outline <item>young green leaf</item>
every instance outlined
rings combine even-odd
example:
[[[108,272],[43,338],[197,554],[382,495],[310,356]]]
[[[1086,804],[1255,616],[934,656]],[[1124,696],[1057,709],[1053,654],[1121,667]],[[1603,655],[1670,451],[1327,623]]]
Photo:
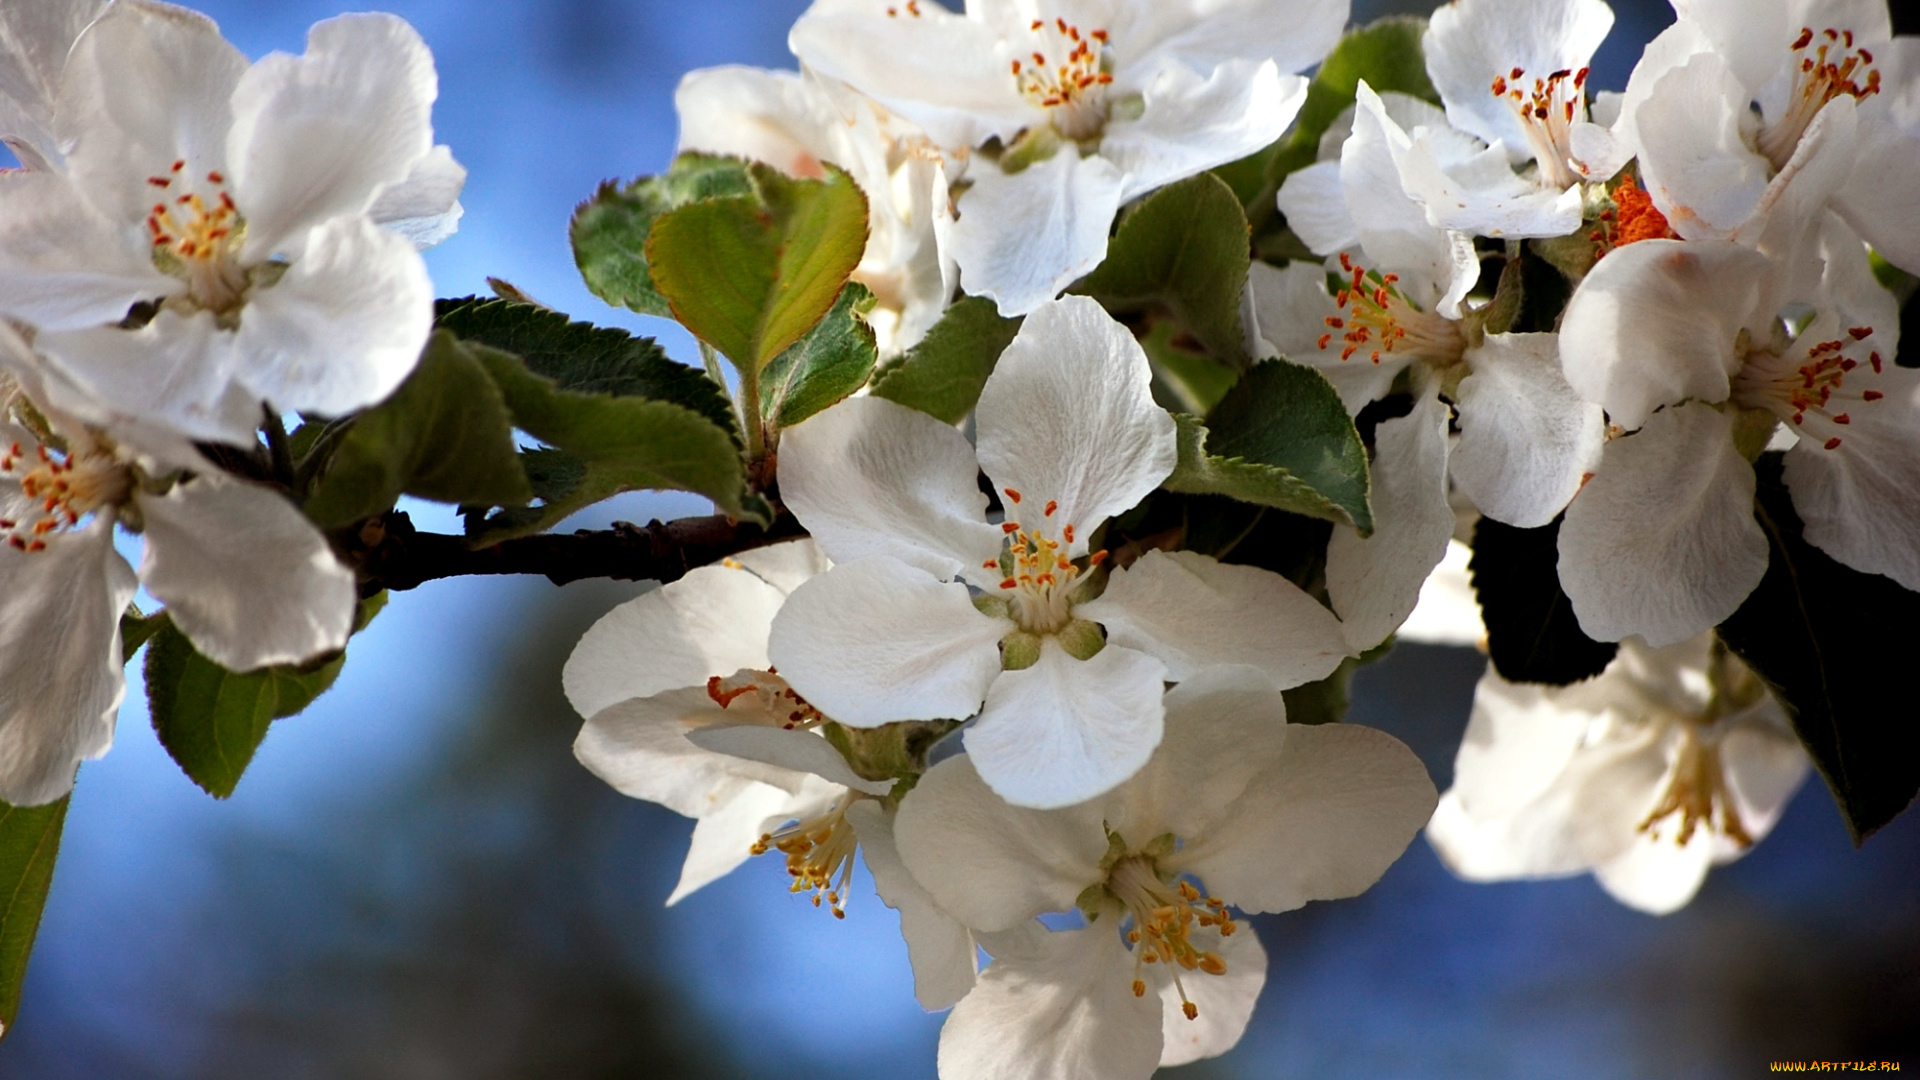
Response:
[[[1153,390],[1156,401],[1171,412],[1203,415],[1211,411],[1225,396],[1237,381],[1238,373],[1231,367],[1183,345],[1178,326],[1170,322],[1156,322],[1140,341],[1150,360],[1154,376]]]
[[[872,394],[914,408],[948,423],[959,423],[971,412],[998,359],[1016,335],[1023,320],[1001,318],[993,301],[982,297],[967,297],[952,306],[917,345],[882,368],[873,381]]]
[[[646,244],[657,217],[677,207],[703,199],[747,195],[753,190],[744,160],[694,153],[680,154],[666,175],[641,178],[622,188],[610,182],[602,185],[594,197],[577,207],[570,229],[576,262],[589,289],[608,303],[649,315],[672,317],[668,301],[656,290],[647,260]]]
[[[522,506],[533,496],[517,461],[512,419],[501,395],[486,372],[455,337],[444,330],[434,333],[415,371],[389,399],[358,417],[334,445],[330,462],[320,476],[306,504],[306,513],[324,528],[342,526],[390,509],[402,493],[445,503],[494,506]]]
[[[1537,529],[1519,529],[1482,517],[1475,528],[1470,572],[1488,634],[1488,650],[1495,669],[1507,681],[1567,685],[1597,675],[1613,660],[1618,647],[1615,643],[1594,641],[1583,633],[1557,575],[1559,520]]]
[[[1351,525],[1367,536],[1372,533],[1368,468],[1364,444],[1332,386],[1318,371],[1283,360],[1268,360],[1250,369],[1223,399],[1204,424],[1192,416],[1179,416],[1179,463],[1164,487],[1180,493],[1225,495],[1247,502]]]
[[[1756,465],[1758,516],[1771,544],[1769,567],[1759,586],[1719,629],[1720,638],[1773,688],[1839,805],[1857,844],[1907,809],[1920,789],[1920,758],[1911,751],[1911,723],[1899,703],[1907,700],[1906,665],[1913,661],[1913,627],[1920,624],[1920,597],[1887,578],[1846,568],[1804,540],[1800,521],[1782,478],[1782,454],[1764,454]]]
[[[51,882],[70,799],[69,795],[45,806],[22,808],[0,803],[0,1038],[11,1032],[18,1012],[22,985]]]
[[[879,357],[874,333],[863,317],[875,305],[873,294],[857,283],[849,283],[828,315],[810,331],[768,364],[760,379],[762,417],[772,430],[791,426],[851,395],[865,384]]]
[[[1164,304],[1185,329],[1216,358],[1241,367],[1247,362],[1240,307],[1250,261],[1248,223],[1240,201],[1221,179],[1204,173],[1161,189],[1135,205],[1122,219],[1102,265],[1074,287],[1113,308],[1135,308],[1156,302]]]
[[[669,302],[673,317],[732,361],[745,377],[754,378],[771,361],[810,330],[829,312],[864,252],[867,238],[867,200],[846,172],[828,164],[825,180],[795,180],[762,163],[749,166],[754,193],[690,203],[658,217],[646,242],[646,256],[655,289]]]

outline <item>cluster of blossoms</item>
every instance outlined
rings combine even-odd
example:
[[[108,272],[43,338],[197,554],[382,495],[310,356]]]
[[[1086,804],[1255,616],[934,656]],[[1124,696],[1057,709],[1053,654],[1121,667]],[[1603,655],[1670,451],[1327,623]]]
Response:
[[[1368,84],[1258,197],[1285,222],[1251,260],[1237,304],[1245,358],[1304,372],[1363,458],[1364,510],[1310,535],[1309,569],[1290,575],[1142,523],[1192,485],[1194,417],[1170,413],[1157,312],[1111,311],[1078,283],[1107,260],[1118,216],[1153,193],[1281,146],[1310,100],[1308,72],[1343,40],[1345,0],[972,0],[958,13],[927,0],[817,0],[790,32],[799,73],[723,68],[689,74],[678,92],[682,150],[755,159],[799,181],[846,176],[865,194],[869,225],[858,266],[875,353],[909,361],[964,295],[1015,321],[960,425],[879,394],[854,393],[748,444],[747,484],[807,537],[739,552],[615,608],[582,639],[564,673],[584,765],[619,790],[698,820],[673,903],[760,854],[781,853],[796,892],[845,917],[857,858],[900,919],[922,1005],[951,1010],[938,1051],[945,1080],[1144,1076],[1231,1049],[1247,1026],[1268,962],[1247,917],[1364,893],[1424,830],[1445,864],[1470,881],[1591,873],[1626,905],[1668,913],[1767,833],[1810,769],[1786,708],[1717,634],[1769,572],[1755,463],[1776,452],[1806,541],[1844,568],[1920,591],[1920,375],[1895,363],[1900,305],[1884,281],[1920,273],[1920,69],[1877,3],[1693,0],[1648,48],[1622,94],[1594,89],[1587,66],[1614,18],[1602,0],[1453,0],[1421,35],[1426,97]],[[434,328],[433,293],[416,250],[452,233],[464,171],[432,139],[433,63],[414,31],[391,16],[345,16],[315,26],[305,54],[246,62],[204,17],[151,0],[60,0],[0,10],[0,135],[22,163],[0,181],[0,800],[25,807],[61,798],[81,761],[106,751],[122,692],[121,617],[142,585],[204,657],[234,672],[311,661],[343,649],[365,586],[284,481],[285,415],[326,423],[382,402],[409,378]],[[1558,583],[1585,639],[1614,657],[1567,686],[1483,678],[1448,791],[1392,736],[1298,707],[1391,639],[1484,643],[1466,542],[1485,526],[1553,535]],[[1564,309],[1527,294],[1529,259],[1568,289]],[[146,539],[137,578],[115,548],[116,527]],[[737,425],[766,417],[743,367]]]

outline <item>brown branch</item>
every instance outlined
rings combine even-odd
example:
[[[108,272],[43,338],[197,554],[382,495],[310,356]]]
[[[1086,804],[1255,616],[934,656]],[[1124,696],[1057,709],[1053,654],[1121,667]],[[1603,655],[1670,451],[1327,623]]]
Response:
[[[738,553],[806,534],[793,515],[782,513],[769,530],[717,516],[650,522],[645,527],[617,521],[611,530],[539,535],[507,540],[481,548],[470,548],[462,536],[417,532],[406,513],[395,511],[373,520],[343,541],[341,554],[357,572],[363,597],[384,590],[408,590],[433,580],[460,576],[538,574],[559,585],[590,578],[674,581],[690,570]]]

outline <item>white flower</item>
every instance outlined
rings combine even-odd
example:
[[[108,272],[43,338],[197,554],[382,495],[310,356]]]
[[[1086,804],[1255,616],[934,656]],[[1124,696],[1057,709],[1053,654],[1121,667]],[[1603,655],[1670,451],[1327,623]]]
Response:
[[[1284,578],[1258,568],[1224,564],[1190,552],[1151,552],[1113,575],[1095,600],[1105,553],[1089,549],[1104,521],[1134,505],[1169,475],[1176,461],[1175,423],[1151,398],[1148,359],[1135,339],[1090,299],[1073,296],[1031,313],[985,385],[977,408],[978,454],[960,433],[929,416],[877,398],[852,399],[788,431],[781,452],[781,497],[839,565],[797,590],[776,619],[769,654],[796,689],[843,724],[866,727],[898,720],[979,717],[964,737],[971,756],[994,789],[1020,805],[1061,806],[1096,796],[1137,771],[1161,739],[1161,684],[1221,662],[1258,665],[1287,687],[1326,676],[1348,652],[1335,617]],[[982,470],[1005,499],[1006,521],[990,526],[978,478]]]
[[[1484,647],[1487,636],[1469,567],[1473,552],[1469,546],[1456,539],[1449,541],[1446,554],[1422,585],[1415,608],[1395,633],[1400,640],[1435,645]]]
[[[995,298],[1003,315],[1026,315],[1104,259],[1109,228],[1120,205],[1142,194],[1259,150],[1282,135],[1305,98],[1306,80],[1293,74],[1318,62],[1335,43],[1348,12],[1346,0],[1086,0],[971,0],[962,16],[926,0],[819,0],[793,28],[789,44],[806,67],[856,88],[924,130],[939,147],[958,158],[995,143],[998,159],[975,153],[952,240],[966,291]]]
[[[895,831],[907,867],[942,907],[981,932],[1019,931],[1041,913],[1079,909],[1093,921],[1082,929],[1012,939],[951,1014],[942,1033],[938,1063],[943,1080],[1144,1079],[1158,1066],[1181,1064],[1225,1052],[1239,1039],[1265,978],[1266,958],[1255,935],[1228,908],[1255,913],[1293,910],[1310,901],[1359,895],[1381,877],[1432,812],[1436,793],[1422,765],[1404,745],[1379,731],[1353,725],[1288,725],[1280,694],[1255,670],[1215,668],[1189,679],[1166,696],[1166,738],[1147,766],[1128,782],[1093,802],[1050,811],[1017,808],[992,794],[967,755],[941,762],[903,801]]]
[[[432,289],[412,242],[377,222],[428,241],[450,230],[462,174],[445,149],[432,146],[429,112],[437,87],[431,57],[411,26],[389,15],[344,16],[315,25],[303,57],[276,54],[250,66],[203,16],[148,0],[120,0],[81,33],[61,73],[52,121],[65,157],[54,169],[0,176],[0,312],[38,327],[37,347],[65,377],[113,408],[170,424],[191,438],[251,445],[263,407],[336,416],[383,399],[409,374],[430,329]]]
[[[1809,542],[1850,567],[1920,589],[1920,373],[1894,365],[1899,327],[1896,302],[1874,277],[1860,239],[1829,212],[1808,247],[1779,260],[1727,241],[1645,241],[1617,250],[1598,263],[1573,296],[1562,321],[1561,348],[1567,378],[1584,397],[1604,405],[1613,423],[1634,433],[1608,442],[1596,476],[1570,505],[1560,535],[1560,577],[1586,634],[1605,641],[1636,633],[1657,646],[1684,641],[1732,615],[1768,567],[1768,541],[1751,513],[1755,482],[1750,464],[1780,422],[1797,440],[1787,453],[1786,480]]]
[[[842,916],[856,852],[863,850],[883,901],[900,911],[922,1003],[931,1010],[950,1006],[974,984],[975,948],[968,931],[939,909],[901,866],[893,847],[891,803],[884,801],[895,781],[863,778],[821,733],[829,720],[771,670],[766,653],[768,627],[790,591],[828,566],[816,544],[806,539],[747,552],[721,565],[697,568],[681,579],[617,607],[587,631],[564,669],[563,682],[570,701],[586,719],[574,753],[589,769],[627,796],[656,802],[697,821],[678,885],[666,902],[670,905],[731,871],[752,855],[778,849],[784,856],[794,889]]]
[[[37,806],[69,792],[78,762],[103,755],[111,745],[115,714],[125,691],[119,621],[139,585],[166,604],[172,623],[207,657],[235,672],[305,660],[344,647],[357,604],[353,574],[336,561],[325,539],[282,494],[230,478],[195,456],[164,460],[52,409],[30,351],[13,331],[0,322],[0,360],[20,378],[41,416],[55,425],[48,439],[0,415],[0,802]],[[143,534],[145,545],[137,577],[112,544],[116,523]]]
[[[818,76],[735,66],[696,70],[683,78],[674,98],[681,122],[680,150],[733,155],[766,162],[797,178],[820,178],[824,162],[845,168],[868,196],[871,229],[863,259],[852,277],[873,291],[879,303],[867,319],[874,326],[883,357],[911,348],[938,321],[957,285],[957,270],[944,242],[952,221],[945,165],[938,151],[921,135],[877,105],[842,87],[837,95]]]
[[[1657,651],[1629,638],[1605,673],[1565,688],[1508,683],[1490,669],[1477,688],[1472,718],[1457,758],[1455,784],[1441,799],[1426,834],[1449,868],[1467,880],[1487,881],[1566,876],[1591,871],[1614,898],[1639,910],[1662,915],[1684,906],[1698,890],[1710,867],[1735,860],[1768,833],[1808,772],[1808,760],[1779,707],[1757,680],[1708,635]]]
[[[1915,38],[1892,38],[1887,6],[1877,0],[1717,0],[1676,4],[1680,18],[1649,46],[1629,85],[1621,120],[1633,128],[1642,174],[1654,199],[1683,238],[1727,238],[1766,207],[1774,188],[1803,168],[1831,168],[1840,174],[1829,204],[1885,256],[1906,269],[1920,268],[1920,233],[1912,226],[1920,207],[1920,72]]]
[[[27,169],[50,170],[62,157],[53,121],[58,85],[69,51],[82,30],[106,8],[105,0],[41,0],[0,6],[0,142],[7,146]]]

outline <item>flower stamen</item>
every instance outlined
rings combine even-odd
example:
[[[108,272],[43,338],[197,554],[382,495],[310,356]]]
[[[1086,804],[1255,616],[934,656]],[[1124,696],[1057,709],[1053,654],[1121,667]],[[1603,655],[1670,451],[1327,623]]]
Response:
[[[1570,132],[1574,123],[1586,115],[1584,87],[1590,69],[1555,71],[1544,77],[1535,77],[1530,88],[1524,84],[1525,69],[1515,66],[1507,75],[1495,77],[1491,84],[1492,95],[1506,100],[1519,119],[1544,181],[1554,187],[1565,189],[1579,182],[1580,177],[1571,166]]]
[[[1105,888],[1124,906],[1130,925],[1124,934],[1135,955],[1134,995],[1141,998],[1146,992],[1146,983],[1139,973],[1145,964],[1165,964],[1181,998],[1183,1012],[1190,1021],[1198,1017],[1198,1006],[1187,996],[1182,979],[1182,972],[1222,976],[1228,968],[1219,953],[1195,945],[1194,935],[1209,929],[1225,939],[1239,928],[1222,900],[1204,895],[1188,881],[1163,882],[1152,859],[1144,855],[1130,855],[1113,864]]]
[[[1678,829],[1674,837],[1677,846],[1685,847],[1703,824],[1710,831],[1718,831],[1744,850],[1755,842],[1741,818],[1728,786],[1716,745],[1700,738],[1691,723],[1682,725],[1682,741],[1666,788],[1650,813],[1636,828],[1656,841],[1660,840],[1660,824],[1668,817],[1679,815]]]
[[[1099,135],[1109,117],[1106,88],[1113,80],[1106,68],[1107,32],[1099,29],[1085,34],[1078,27],[1058,18],[1052,20],[1034,19],[1029,27],[1031,33],[1040,39],[1027,58],[1010,60],[1010,70],[1020,93],[1032,103],[1050,111],[1054,128],[1065,138],[1079,142]]]
[[[792,878],[791,893],[810,893],[814,907],[826,906],[837,919],[845,919],[844,905],[858,844],[854,828],[846,819],[847,808],[863,796],[850,791],[823,813],[763,835],[750,849],[752,854],[759,855],[777,849],[786,856],[786,870]]]
[[[1330,350],[1338,337],[1343,362],[1363,352],[1377,366],[1384,355],[1399,352],[1442,368],[1458,363],[1465,356],[1466,340],[1458,324],[1437,314],[1418,309],[1397,289],[1398,275],[1372,273],[1343,253],[1340,257],[1341,268],[1351,277],[1334,297],[1344,316],[1330,316],[1325,321],[1331,332],[1321,335],[1317,346],[1324,351]]]
[[[25,515],[0,517],[0,537],[15,550],[26,552],[43,551],[54,534],[76,529],[92,513],[125,502],[134,487],[131,471],[110,452],[62,453],[37,444],[31,454],[17,441],[0,452],[0,479],[15,480],[26,505]]]
[[[247,226],[225,185],[227,179],[218,170],[205,173],[205,181],[212,189],[204,193],[191,189],[192,182],[185,175],[185,162],[176,160],[166,176],[149,176],[147,184],[167,192],[180,191],[169,200],[163,199],[154,202],[146,220],[155,266],[165,273],[188,282],[186,300],[195,308],[213,311],[217,315],[229,315],[241,306],[250,280],[239,260]]]
[[[1818,32],[1809,27],[1802,29],[1790,48],[1798,62],[1793,66],[1794,83],[1785,112],[1766,126],[1757,139],[1758,148],[1778,170],[1786,165],[1808,126],[1827,103],[1843,95],[1862,100],[1881,92],[1881,75],[1868,48],[1856,47],[1852,31],[1827,28]]]

